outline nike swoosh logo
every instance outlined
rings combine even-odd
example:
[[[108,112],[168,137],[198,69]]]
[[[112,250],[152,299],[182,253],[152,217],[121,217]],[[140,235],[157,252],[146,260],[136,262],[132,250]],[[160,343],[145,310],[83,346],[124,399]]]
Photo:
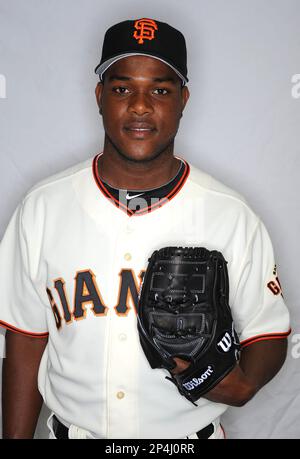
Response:
[[[127,192],[126,199],[128,200],[132,200],[130,199],[136,198],[143,195],[144,193],[139,194],[130,196]]]

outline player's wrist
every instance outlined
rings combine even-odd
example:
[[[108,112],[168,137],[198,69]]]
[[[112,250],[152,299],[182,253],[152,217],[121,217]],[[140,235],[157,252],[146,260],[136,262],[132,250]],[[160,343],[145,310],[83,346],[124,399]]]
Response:
[[[217,385],[206,394],[203,396],[208,400],[219,403],[223,403],[231,406],[240,407],[246,404],[255,394],[258,390],[256,386],[245,374],[239,365],[237,364],[230,373],[223,378]]]

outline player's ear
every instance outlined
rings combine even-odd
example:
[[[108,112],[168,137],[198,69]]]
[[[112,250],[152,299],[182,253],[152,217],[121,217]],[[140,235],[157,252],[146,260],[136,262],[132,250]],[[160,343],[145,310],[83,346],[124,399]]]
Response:
[[[99,108],[99,112],[102,116],[102,105],[101,101],[103,89],[103,83],[101,82],[99,82],[96,87],[95,92],[97,104]]]
[[[182,105],[182,111],[183,111],[185,107],[190,96],[190,94],[189,90],[187,86],[183,86],[181,91]]]

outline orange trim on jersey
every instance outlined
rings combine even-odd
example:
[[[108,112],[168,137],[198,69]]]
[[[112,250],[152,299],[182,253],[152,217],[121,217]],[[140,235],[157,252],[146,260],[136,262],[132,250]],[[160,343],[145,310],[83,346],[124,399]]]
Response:
[[[173,190],[171,190],[169,194],[157,202],[152,206],[141,209],[139,211],[135,211],[131,210],[126,206],[114,197],[105,186],[98,174],[98,161],[102,153],[100,153],[94,158],[93,163],[93,175],[96,183],[98,187],[104,196],[112,201],[115,206],[119,208],[123,211],[129,216],[140,216],[148,213],[161,207],[174,198],[177,194],[182,188],[186,181],[189,175],[190,171],[190,167],[188,163],[184,160],[180,158],[183,162],[185,167],[185,170],[180,180],[176,185]]]
[[[157,207],[161,207],[175,197],[180,190],[181,190],[187,179],[189,175],[190,171],[190,167],[186,161],[182,160],[184,162],[185,170],[180,180],[174,188],[174,189],[170,191],[170,193],[152,206],[150,207],[145,208],[135,212],[134,215],[135,215],[139,216],[152,211],[156,209]]]
[[[14,332],[27,336],[34,338],[44,338],[48,337],[49,333],[50,332],[40,333],[35,333],[26,331],[13,326],[5,322],[1,321],[0,322],[0,326],[10,331]]]
[[[287,337],[291,333],[291,329],[290,328],[288,332],[280,333],[274,333],[259,335],[256,336],[248,339],[241,342],[241,347],[243,348],[247,346],[256,342],[264,341],[265,340],[282,339]]]
[[[224,437],[224,439],[227,439],[225,430],[224,429],[221,423],[220,422],[220,427],[223,433]]]
[[[112,200],[115,204],[115,205],[123,210],[124,210],[127,214],[127,207],[121,203],[116,199],[114,197],[107,189],[99,176],[98,171],[98,161],[100,157],[103,154],[99,153],[94,159],[93,164],[93,175],[97,185],[100,190],[104,195],[107,198]],[[128,213],[132,213],[132,211],[129,211]]]

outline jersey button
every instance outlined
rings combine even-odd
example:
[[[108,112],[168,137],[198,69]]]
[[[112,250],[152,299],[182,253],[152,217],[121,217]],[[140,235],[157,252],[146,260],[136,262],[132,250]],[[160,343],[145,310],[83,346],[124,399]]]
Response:
[[[120,400],[124,398],[125,397],[125,393],[123,391],[119,391],[117,394],[117,398]]]
[[[123,333],[119,335],[119,340],[122,341],[126,341],[127,337],[127,335]]]
[[[126,253],[124,256],[124,258],[126,261],[130,261],[132,259],[132,255],[130,253]]]

